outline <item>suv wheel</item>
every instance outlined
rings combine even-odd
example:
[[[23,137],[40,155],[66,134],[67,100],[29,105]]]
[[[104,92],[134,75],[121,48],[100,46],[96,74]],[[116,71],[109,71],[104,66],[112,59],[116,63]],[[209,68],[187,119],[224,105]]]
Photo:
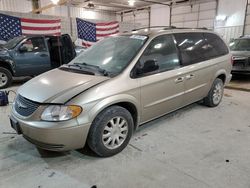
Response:
[[[224,91],[224,84],[222,80],[218,78],[216,78],[206,98],[204,98],[204,103],[205,105],[210,107],[214,107],[219,105],[222,99]]]
[[[2,67],[0,67],[0,89],[6,88],[11,84],[12,80],[12,76],[11,72],[7,69]]]
[[[127,145],[132,135],[134,126],[133,119],[129,111],[122,107],[118,106],[111,106],[103,111],[95,118],[89,131],[88,139],[87,141],[90,148],[98,155],[104,157],[112,156],[122,151]]]

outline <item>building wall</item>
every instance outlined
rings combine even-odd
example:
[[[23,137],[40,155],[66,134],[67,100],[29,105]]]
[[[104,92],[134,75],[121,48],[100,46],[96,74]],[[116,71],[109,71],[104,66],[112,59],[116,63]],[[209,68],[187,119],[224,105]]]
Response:
[[[148,27],[150,23],[150,11],[149,7],[147,8],[141,9],[123,13],[122,15],[117,16],[117,20],[120,21],[132,23],[134,24],[134,30],[135,28],[144,27]]]
[[[26,12],[30,12],[32,9],[32,5],[30,0],[0,0],[0,10],[5,11],[21,12],[25,13]]]
[[[188,3],[184,5],[173,6],[172,10],[171,19],[171,25],[173,25],[179,27],[188,27],[195,28],[204,27],[212,29],[214,28],[214,20],[216,16],[216,10],[217,4],[215,0],[213,0],[209,2],[200,1],[197,3],[190,4]]]
[[[228,43],[231,39],[240,37],[243,33],[244,24],[245,16],[245,12],[246,8],[247,0],[237,0],[237,4],[235,0],[219,0],[218,9],[218,15],[226,16],[226,19],[223,21],[218,21],[214,22],[216,23],[215,31],[219,33]]]
[[[129,31],[135,28],[162,25],[169,25],[171,20],[171,24],[180,27],[205,27],[213,29],[226,39],[228,41],[232,38],[240,37],[245,30],[245,34],[250,34],[250,3],[249,3],[245,20],[245,11],[248,0],[197,0],[195,1],[189,1],[192,3],[185,3],[178,5],[179,4],[173,6],[171,16],[170,14],[170,10],[168,6],[160,5],[153,5],[146,9],[125,13],[122,16],[113,12],[103,11],[92,11],[78,7],[70,7],[69,13],[67,6],[59,6],[43,11],[41,15],[32,15],[32,17],[37,17],[49,15],[53,17],[58,16],[63,20],[62,23],[63,32],[71,33],[75,37],[75,17],[92,20],[93,22],[98,21],[104,21],[117,20],[121,22],[120,27],[120,31]],[[9,11],[23,13],[29,13],[32,9],[31,0],[0,0],[0,10],[5,11]],[[227,19],[223,22],[218,23],[216,20],[216,15],[226,15]],[[49,0],[41,0],[41,6],[46,6],[52,2]],[[69,28],[70,22],[69,16],[72,17],[72,29]],[[244,25],[244,19],[245,21],[245,28]]]
[[[170,7],[165,5],[153,5],[151,6],[150,21],[150,26],[169,26],[170,24]]]

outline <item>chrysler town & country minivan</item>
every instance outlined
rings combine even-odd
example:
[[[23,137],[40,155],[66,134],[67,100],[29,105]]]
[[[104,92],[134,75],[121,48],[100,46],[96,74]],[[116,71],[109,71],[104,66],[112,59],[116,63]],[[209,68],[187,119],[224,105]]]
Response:
[[[62,151],[81,148],[86,144],[99,156],[111,156],[120,152],[126,147],[134,131],[142,124],[195,102],[202,100],[204,104],[210,107],[215,107],[221,102],[224,86],[231,78],[231,56],[228,48],[221,38],[214,32],[202,29],[167,28],[161,27],[136,30],[130,33],[120,34],[102,40],[84,52],[67,64],[34,78],[19,88],[12,110],[10,119],[12,127],[27,140],[41,148],[47,150]]]

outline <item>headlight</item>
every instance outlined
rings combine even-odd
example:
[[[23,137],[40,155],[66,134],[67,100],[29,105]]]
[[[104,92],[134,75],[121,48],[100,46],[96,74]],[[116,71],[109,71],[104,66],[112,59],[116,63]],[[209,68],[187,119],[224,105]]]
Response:
[[[82,111],[82,108],[79,106],[71,105],[67,106],[63,105],[49,105],[44,111],[41,116],[41,119],[47,121],[63,121],[72,119],[78,116],[79,116]]]

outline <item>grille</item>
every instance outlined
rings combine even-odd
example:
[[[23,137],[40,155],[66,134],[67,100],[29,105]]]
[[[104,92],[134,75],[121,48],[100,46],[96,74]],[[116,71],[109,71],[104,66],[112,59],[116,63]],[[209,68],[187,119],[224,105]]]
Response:
[[[18,95],[15,101],[15,111],[19,114],[23,116],[29,116],[33,113],[34,113],[37,108],[39,107],[39,103],[34,102],[25,98],[20,95]]]
[[[244,66],[246,64],[246,60],[234,60],[234,62],[233,66]]]

